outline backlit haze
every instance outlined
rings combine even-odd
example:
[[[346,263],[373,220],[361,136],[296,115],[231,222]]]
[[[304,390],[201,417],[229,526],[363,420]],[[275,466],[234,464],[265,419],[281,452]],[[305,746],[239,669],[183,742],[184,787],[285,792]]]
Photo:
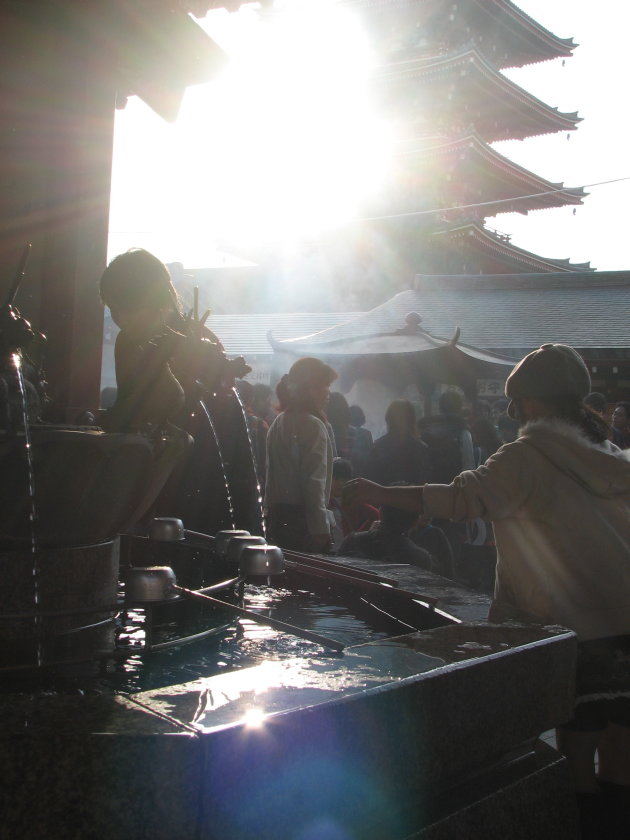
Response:
[[[235,245],[246,249],[266,243],[286,243],[356,218],[361,200],[382,184],[390,160],[391,130],[370,107],[367,83],[373,60],[357,19],[331,0],[287,0],[277,3],[273,16],[262,16],[256,7],[244,6],[237,14],[218,9],[199,22],[230,56],[229,67],[219,80],[187,89],[177,123],[168,125],[135,97],[130,99],[125,110],[117,113],[111,215],[110,256],[135,244],[152,249],[165,261],[180,261],[190,268],[227,264],[221,247]]]
[[[231,55],[228,70],[213,83],[188,88],[176,123],[170,126],[134,96],[116,118],[109,257],[133,246],[147,247],[166,262],[182,262],[188,269],[244,263],[233,255],[246,255],[259,244],[286,244],[360,217],[362,200],[377,192],[387,177],[396,132],[369,106],[368,83],[374,60],[357,17],[332,0],[276,0],[277,12],[270,18],[262,17],[255,7],[244,7],[237,13],[216,10],[198,23]],[[549,180],[573,187],[630,176],[627,152],[628,110],[617,94],[625,80],[626,24],[630,18],[626,0],[606,0],[598,5],[581,0],[519,0],[524,11],[560,37],[571,37],[580,45],[564,64],[560,59],[505,73],[540,99],[564,112],[577,111],[583,119],[576,132],[494,144],[498,151]],[[600,270],[628,268],[626,220],[630,180],[604,186],[588,187],[584,207],[535,211],[526,216],[506,213],[488,220],[489,226],[512,235],[513,244],[548,257],[587,261]]]

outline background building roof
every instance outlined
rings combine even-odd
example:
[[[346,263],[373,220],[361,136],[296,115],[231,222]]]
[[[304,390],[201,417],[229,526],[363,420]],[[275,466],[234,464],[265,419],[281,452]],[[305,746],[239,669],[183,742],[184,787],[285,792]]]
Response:
[[[629,314],[630,310],[630,272],[613,272],[471,276],[417,276],[414,289],[399,293],[379,307],[309,337],[300,337],[300,342],[316,347],[329,342],[394,331],[402,326],[408,313],[417,311],[422,317],[422,326],[433,335],[449,339],[460,326],[462,342],[476,347],[497,349],[511,355],[547,342],[562,342],[581,348],[627,348],[630,344]],[[274,339],[281,338],[274,330]]]
[[[271,331],[276,339],[282,340],[300,337],[308,337],[334,326],[342,325],[349,321],[354,321],[362,313],[292,313],[225,315],[211,315],[206,324],[220,339],[228,355],[242,354],[247,357],[272,354],[272,349],[266,334]]]

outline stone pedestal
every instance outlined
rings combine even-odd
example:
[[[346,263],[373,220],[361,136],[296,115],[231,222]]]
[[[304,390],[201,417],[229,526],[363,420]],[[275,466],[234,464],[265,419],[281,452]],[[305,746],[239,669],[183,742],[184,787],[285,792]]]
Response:
[[[43,549],[32,553],[22,550],[0,552],[0,669],[48,666],[54,663],[90,661],[104,655],[111,655],[114,649],[114,621],[119,565],[118,540],[110,540],[96,545]],[[13,678],[8,675],[3,678],[7,682]]]

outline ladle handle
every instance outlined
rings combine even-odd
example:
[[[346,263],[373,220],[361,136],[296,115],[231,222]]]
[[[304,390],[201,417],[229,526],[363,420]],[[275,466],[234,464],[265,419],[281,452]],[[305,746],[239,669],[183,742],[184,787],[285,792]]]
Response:
[[[173,584],[171,589],[191,599],[208,601],[232,611],[255,622],[269,626],[280,631],[289,633],[321,645],[337,652],[342,652],[345,646],[341,643],[315,633],[237,606],[216,598]]]

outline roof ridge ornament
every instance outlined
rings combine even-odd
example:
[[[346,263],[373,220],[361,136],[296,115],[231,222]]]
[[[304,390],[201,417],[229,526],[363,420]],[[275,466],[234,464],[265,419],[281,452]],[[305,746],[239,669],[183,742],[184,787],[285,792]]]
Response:
[[[405,326],[394,331],[393,335],[410,335],[419,334],[425,332],[420,325],[423,319],[416,311],[408,313],[405,317]]]

